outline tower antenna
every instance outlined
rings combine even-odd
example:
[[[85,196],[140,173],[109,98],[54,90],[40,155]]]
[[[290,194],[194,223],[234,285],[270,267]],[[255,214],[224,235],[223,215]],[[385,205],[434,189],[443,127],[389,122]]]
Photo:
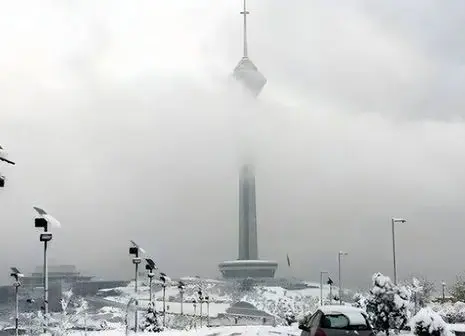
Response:
[[[251,13],[246,9],[246,0],[243,0],[243,11],[242,11],[239,13],[243,15],[243,26],[244,24],[243,31],[243,57],[246,58],[248,57],[248,53],[247,34],[247,15]]]

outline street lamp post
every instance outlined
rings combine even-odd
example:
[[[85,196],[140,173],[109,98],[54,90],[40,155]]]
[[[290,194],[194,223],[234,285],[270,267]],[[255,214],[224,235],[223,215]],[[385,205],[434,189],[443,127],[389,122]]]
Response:
[[[193,300],[192,303],[193,301],[194,315],[193,317],[194,321],[194,325],[196,329],[197,327],[196,319],[197,309],[197,302],[194,298]]]
[[[167,276],[166,274],[161,272],[160,275],[160,280],[162,281],[163,299],[163,327],[167,326],[166,325],[166,288]]]
[[[395,217],[391,218],[392,232],[392,239],[393,259],[393,266],[394,284],[397,285],[397,272],[396,255],[396,251],[395,232],[395,224],[398,223],[405,223],[406,221],[405,219],[401,218],[393,218]]]
[[[184,283],[180,281],[178,284],[178,288],[180,293],[180,312],[182,316],[183,314],[183,297],[185,288],[185,284]]]
[[[443,280],[442,285],[442,294],[443,304],[445,301],[445,296],[446,284]]]
[[[53,236],[52,233],[48,231],[49,227],[49,224],[56,227],[60,227],[61,225],[55,218],[42,209],[37,207],[33,207],[35,211],[39,214],[39,217],[35,218],[35,228],[43,228],[44,232],[40,234],[40,241],[44,243],[43,261],[43,273],[44,295],[44,307],[43,305],[44,313],[44,328],[46,332],[48,325],[48,315],[49,311],[48,306],[48,275],[47,254],[48,242],[50,242]]]
[[[342,295],[343,291],[342,286],[342,277],[341,266],[341,262],[342,256],[347,256],[348,254],[347,252],[339,251],[338,256],[338,267],[339,285],[339,297],[340,305],[342,305]]]
[[[320,305],[322,306],[324,305],[323,298],[323,275],[325,274],[329,274],[329,272],[325,271],[321,271],[320,274]]]
[[[146,258],[146,267],[145,267],[148,272],[147,277],[148,275],[149,281],[149,301],[151,306],[153,306],[152,284],[155,274],[152,272],[157,269],[156,265],[152,259],[148,258]]]
[[[21,286],[21,282],[18,280],[24,276],[16,267],[11,267],[11,272],[10,276],[12,276],[15,280],[14,284],[13,285],[15,288],[15,335],[18,336],[19,334],[19,287]]]
[[[203,315],[202,311],[203,303],[203,294],[201,288],[200,288],[198,292],[200,308],[199,312],[200,316],[200,323],[199,321],[200,327],[202,327],[202,321]]]
[[[134,287],[135,293],[135,331],[137,334],[138,330],[138,301],[137,297],[138,289],[138,267],[142,260],[139,256],[139,253],[145,253],[145,251],[137,244],[133,241],[132,240],[130,241],[132,245],[129,249],[129,254],[133,256],[132,258],[132,262],[135,266],[135,283]]]
[[[210,321],[209,310],[210,299],[209,296],[205,296],[205,299],[207,307],[207,327],[211,326],[210,325]]]

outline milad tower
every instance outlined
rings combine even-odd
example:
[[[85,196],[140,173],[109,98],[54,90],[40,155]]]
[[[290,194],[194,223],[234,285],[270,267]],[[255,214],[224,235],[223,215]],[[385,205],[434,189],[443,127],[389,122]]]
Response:
[[[219,269],[225,279],[261,278],[273,278],[278,265],[276,261],[260,260],[258,253],[257,233],[256,198],[255,175],[253,164],[246,163],[241,167],[239,175],[239,237],[238,260],[221,262]],[[267,81],[248,56],[247,27],[247,16],[249,13],[246,7],[246,0],[244,0],[242,13],[243,17],[243,56],[233,71],[233,77],[242,84],[249,93],[256,97],[260,94]]]

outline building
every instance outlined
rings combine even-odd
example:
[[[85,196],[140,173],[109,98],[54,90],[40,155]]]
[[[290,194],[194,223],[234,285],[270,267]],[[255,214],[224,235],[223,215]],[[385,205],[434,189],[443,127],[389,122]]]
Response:
[[[278,265],[275,261],[259,260],[257,237],[256,198],[255,173],[252,165],[247,163],[242,166],[239,176],[239,253],[238,260],[220,262],[219,269],[223,277],[227,279],[256,278],[273,278]],[[244,7],[241,13],[244,19],[243,38],[243,57],[233,71],[233,77],[241,83],[245,89],[255,97],[259,95],[267,81],[263,74],[262,74],[248,56],[247,31],[247,16],[249,13],[246,8],[246,1],[244,0]]]
[[[50,265],[48,268],[48,274],[49,284],[53,284],[58,283],[64,285],[71,285],[77,282],[84,281],[89,281],[94,277],[90,276],[81,275],[77,270],[76,266],[72,265]],[[22,279],[22,283],[24,287],[34,288],[35,287],[43,287],[43,266],[38,266],[30,276],[26,276]]]
[[[49,307],[50,311],[61,311],[61,299],[64,291],[71,290],[75,296],[90,297],[97,295],[98,290],[119,287],[125,287],[130,281],[95,281],[93,276],[82,275],[74,265],[51,265],[48,267],[49,289]],[[36,312],[43,308],[43,266],[37,266],[31,275],[21,278],[20,300],[19,301],[20,310],[26,312]],[[6,304],[10,308],[14,306],[14,287],[10,285],[8,286],[0,286],[0,307]]]

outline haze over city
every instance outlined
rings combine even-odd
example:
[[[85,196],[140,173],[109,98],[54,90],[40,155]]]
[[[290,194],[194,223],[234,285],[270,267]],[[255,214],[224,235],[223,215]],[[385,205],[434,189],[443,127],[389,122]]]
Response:
[[[153,1],[23,1],[7,2],[0,13],[2,50],[0,57],[1,141],[17,163],[16,167],[1,167],[9,186],[0,192],[0,215],[6,239],[0,244],[2,280],[7,283],[8,267],[14,264],[28,271],[41,264],[41,247],[33,221],[33,205],[44,207],[62,222],[50,249],[50,262],[76,264],[80,269],[104,278],[130,278],[132,270],[127,250],[131,238],[143,246],[168,274],[218,277],[217,263],[237,256],[238,195],[238,169],[245,155],[253,160],[256,168],[259,256],[279,261],[281,275],[317,279],[322,268],[336,274],[338,250],[350,252],[344,262],[345,285],[355,287],[368,285],[373,271],[391,272],[390,216],[404,216],[409,222],[396,228],[399,279],[416,274],[438,281],[451,281],[464,270],[458,258],[465,230],[464,190],[465,148],[464,97],[460,89],[465,83],[463,38],[459,34],[465,27],[465,3],[452,0],[446,6],[430,1],[390,1],[383,4],[368,1],[306,1],[250,0],[249,55],[269,80],[257,102],[247,98],[229,77],[242,52],[240,5],[237,1],[191,0]],[[286,254],[290,256],[292,267],[287,267]]]

